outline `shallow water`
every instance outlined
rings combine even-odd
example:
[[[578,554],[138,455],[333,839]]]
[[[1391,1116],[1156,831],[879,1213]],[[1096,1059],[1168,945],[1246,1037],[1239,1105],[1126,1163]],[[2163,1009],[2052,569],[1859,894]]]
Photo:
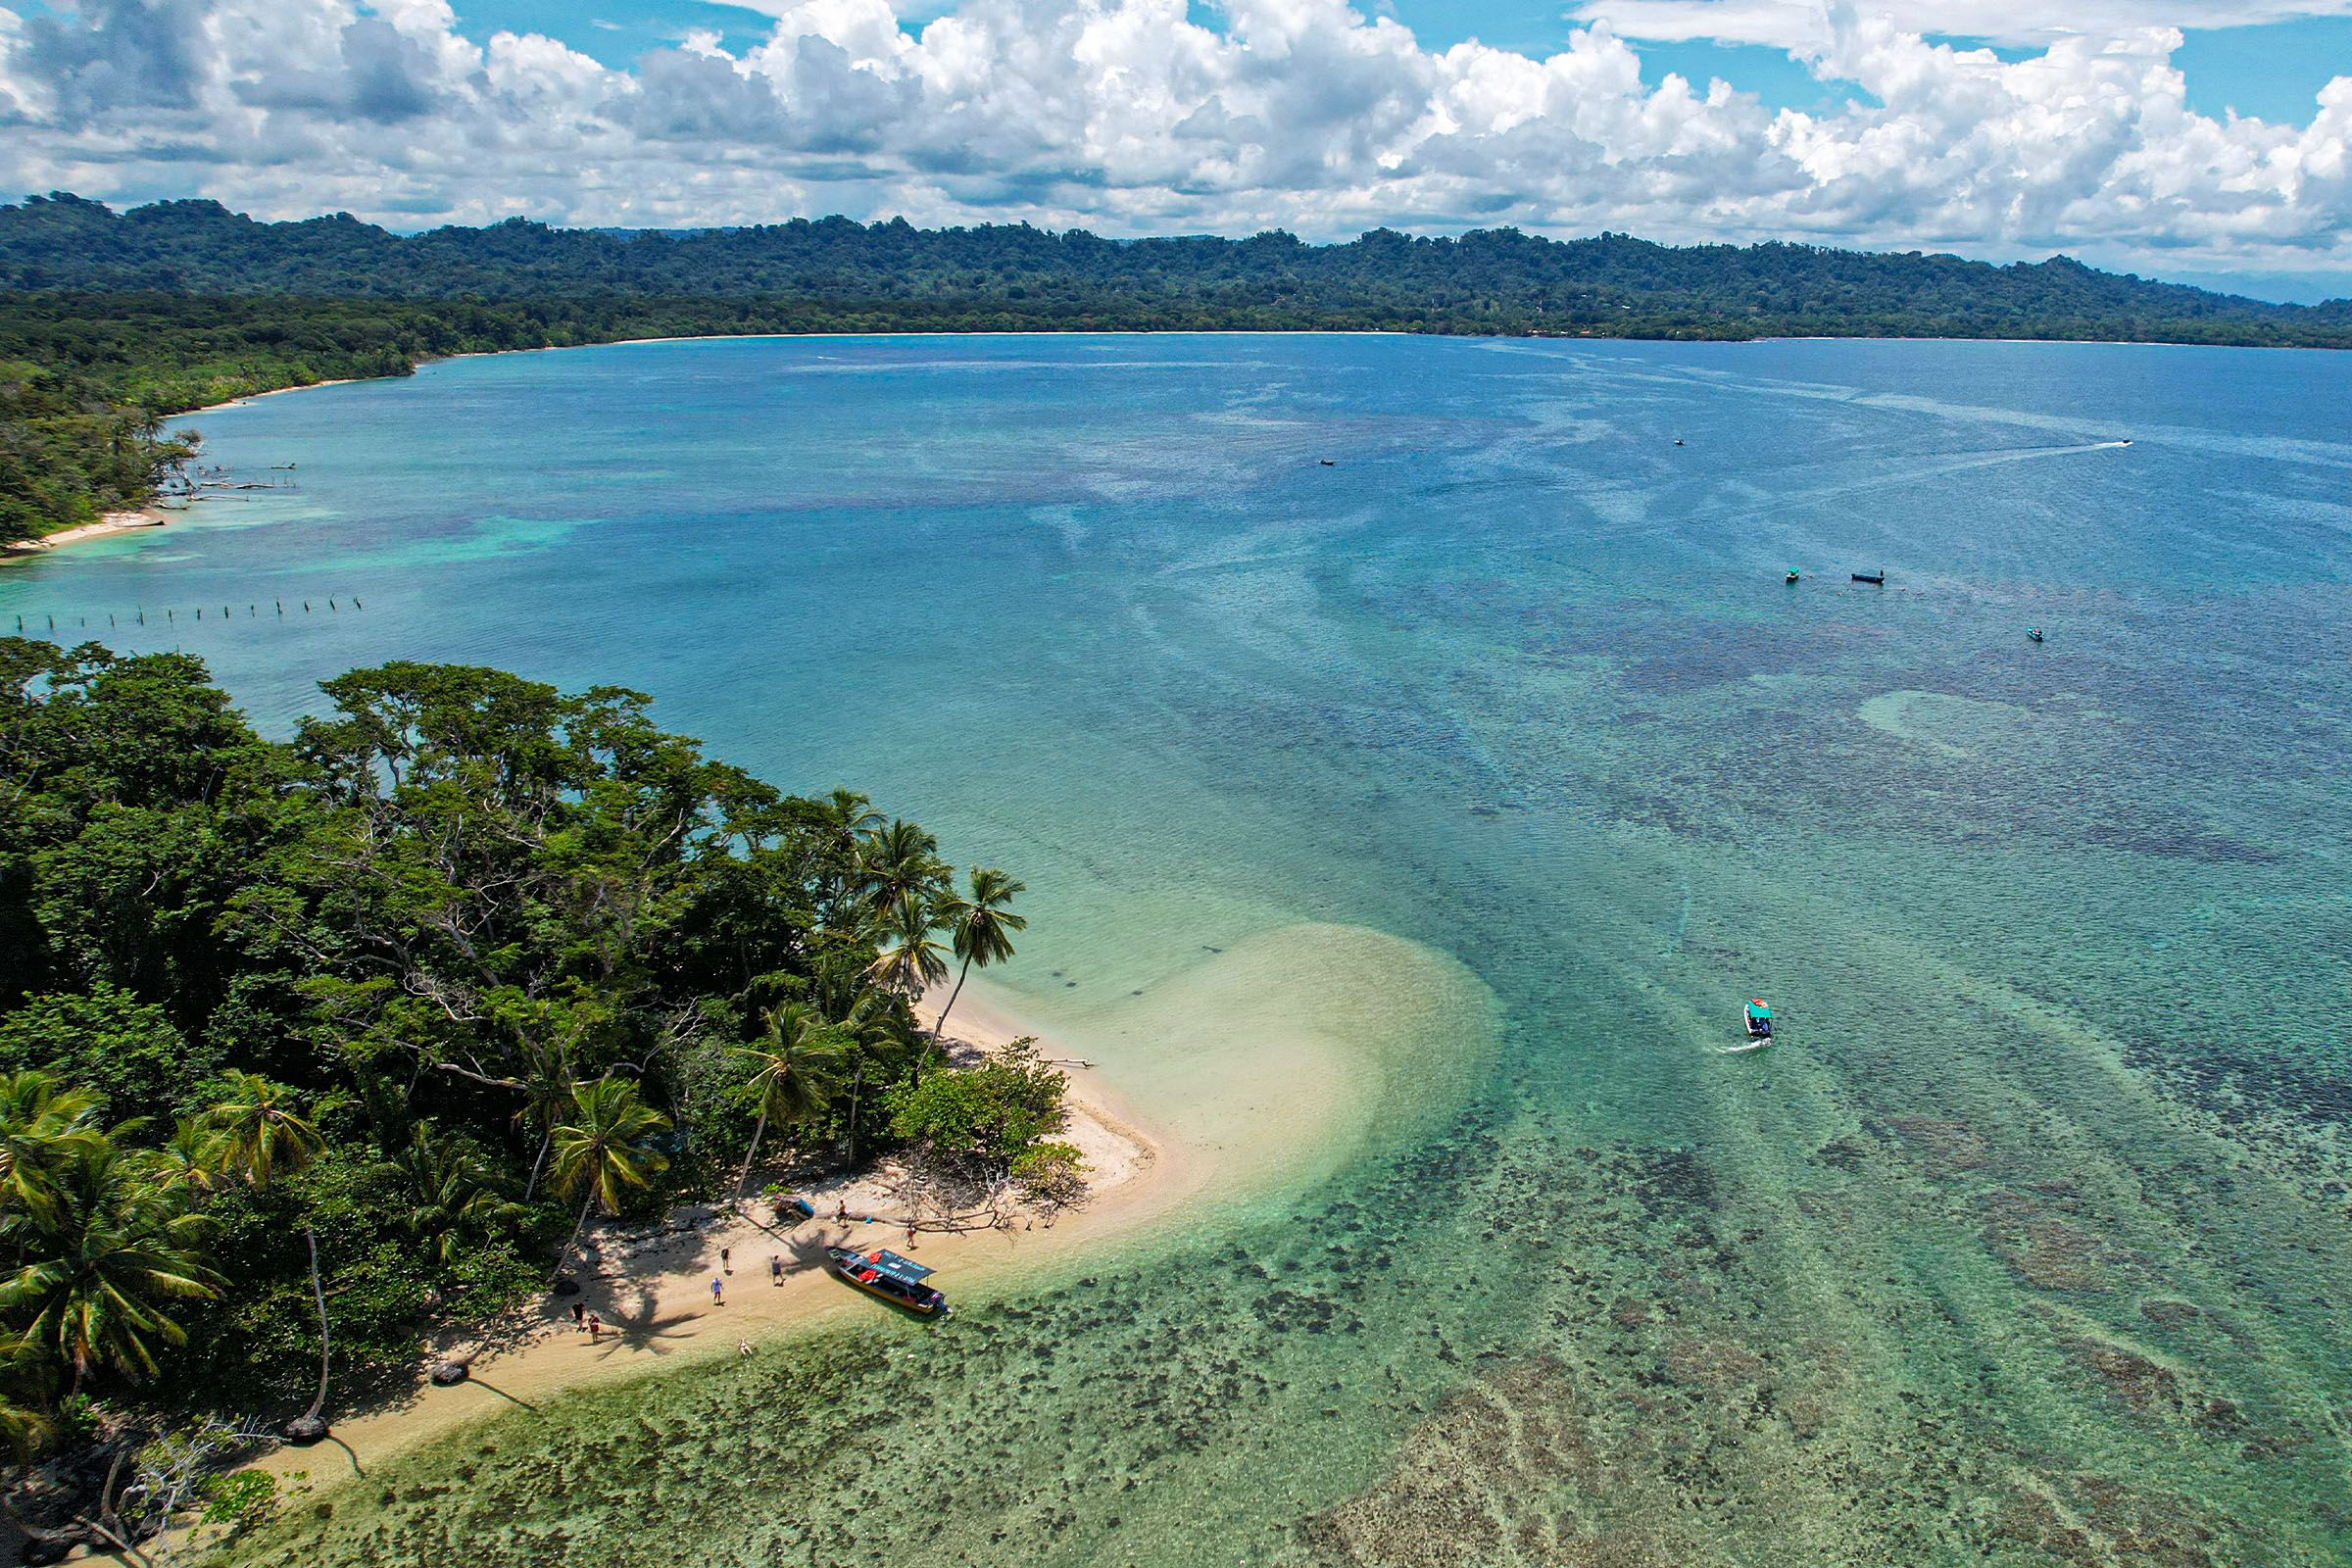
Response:
[[[1376,1104],[1326,1161],[926,1331],[885,1322],[516,1415],[367,1478],[255,1545],[322,1562],[643,1563],[2336,1563],[2352,1551],[2345,1111],[2352,1105],[2352,897],[2346,893],[2352,358],[2250,351],[1990,344],[1598,345],[1194,337],[805,340],[637,346],[449,363],[406,382],[319,389],[201,417],[214,456],[301,488],[207,504],[189,523],[0,571],[0,615],[203,654],[262,723],[282,727],[324,674],[391,657],[466,660],[653,692],[662,720],[791,788],[854,784],[1030,882],[1033,928],[1009,981],[1137,1094],[1187,1095],[1179,1030],[1103,1027],[1142,990],[1215,1011],[1196,977],[1248,944],[1259,978],[1296,963],[1301,1000],[1363,994]],[[1283,933],[1364,927],[1428,949],[1426,962],[1363,961]],[[1765,993],[1785,1024],[1778,1050],[1727,1057],[1740,1000]]]

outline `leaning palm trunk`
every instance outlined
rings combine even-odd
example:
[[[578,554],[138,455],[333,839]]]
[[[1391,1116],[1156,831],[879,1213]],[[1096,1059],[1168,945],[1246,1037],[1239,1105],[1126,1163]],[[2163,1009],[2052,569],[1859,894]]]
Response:
[[[767,1108],[763,1102],[756,1127],[755,1134],[739,1176],[736,1197],[737,1207],[742,1207],[745,1201],[744,1189],[748,1183],[749,1175],[758,1153],[768,1116]]]
[[[934,1026],[931,1045],[935,1052],[942,1042],[945,1022],[958,997],[973,960],[972,956],[968,952],[958,971],[956,982]]]
[[[545,1131],[521,1201],[528,1202],[533,1195],[544,1166],[552,1142],[553,1127],[551,1123]]]
[[[306,1225],[306,1241],[308,1245],[311,1277],[321,1330],[321,1351],[319,1379],[317,1393],[303,1418],[306,1422],[318,1420],[328,1392],[331,1341],[314,1228]]]
[[[575,1250],[597,1197],[594,1185],[591,1182],[587,1199],[584,1202],[574,1230],[559,1251],[551,1280],[561,1277],[564,1266]]]

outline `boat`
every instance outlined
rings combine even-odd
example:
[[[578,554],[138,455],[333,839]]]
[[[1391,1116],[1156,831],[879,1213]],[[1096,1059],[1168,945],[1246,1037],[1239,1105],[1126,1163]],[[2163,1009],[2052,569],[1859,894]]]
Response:
[[[1800,579],[1800,574],[1798,570],[1791,568],[1787,571],[1785,581],[1792,585],[1798,583]]]
[[[1774,1044],[1773,1025],[1769,1006],[1760,999],[1754,999],[1747,1004],[1743,1011],[1743,1022],[1748,1039],[1747,1043],[1736,1046],[1721,1046],[1716,1048],[1719,1054],[1740,1054],[1766,1049]]]
[[[1330,467],[1336,466],[1335,460],[1319,460],[1319,466]]]
[[[2030,641],[2038,644],[2044,641],[2044,634],[2040,628],[2028,628],[2027,636]]]
[[[1875,573],[1866,573],[1857,571],[1850,574],[1853,582],[1877,585],[1884,585],[1886,578],[1886,574],[1883,568]]]
[[[922,1282],[936,1272],[891,1250],[835,1247],[825,1250],[829,1268],[842,1280],[892,1304],[924,1316],[946,1316],[950,1310],[943,1294]]]

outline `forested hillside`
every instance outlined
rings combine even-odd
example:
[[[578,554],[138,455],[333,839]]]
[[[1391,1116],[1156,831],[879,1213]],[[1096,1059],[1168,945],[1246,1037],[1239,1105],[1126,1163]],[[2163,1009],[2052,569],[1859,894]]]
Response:
[[[934,230],[839,219],[677,233],[566,230],[519,220],[403,236],[346,216],[262,223],[207,201],[166,202],[122,212],[64,194],[0,207],[0,539],[38,536],[141,501],[189,447],[158,438],[164,416],[253,392],[339,377],[403,374],[430,356],[652,336],[758,332],[1371,329],[1435,333],[1739,339],[1772,335],[2008,337],[2352,348],[2352,301],[2294,308],[2097,271],[2066,259],[1999,267],[1945,256],[1870,254],[1795,245],[1665,247],[1616,234],[1560,243],[1506,229],[1429,239],[1380,229],[1346,244],[1309,246],[1287,234],[1121,241],[1016,225]]]
[[[1666,247],[1616,234],[1561,243],[1503,228],[1431,239],[1378,229],[1345,245],[1309,246],[1287,234],[1112,241],[1077,229],[1056,234],[1024,224],[923,230],[900,220],[865,225],[844,219],[672,233],[559,229],[520,220],[403,236],[342,215],[287,223],[261,223],[207,201],[166,202],[122,213],[62,195],[0,209],[0,284],[8,288],[549,301],[621,297],[851,304],[892,302],[998,314],[1041,327],[1087,316],[1106,325],[1160,308],[1192,322],[1202,309],[1228,324],[1731,336],[1788,333],[2140,338],[2191,341],[2352,344],[2352,302],[2294,308],[2097,271],[2066,259],[1999,267],[1937,255],[1862,253],[1799,245]]]

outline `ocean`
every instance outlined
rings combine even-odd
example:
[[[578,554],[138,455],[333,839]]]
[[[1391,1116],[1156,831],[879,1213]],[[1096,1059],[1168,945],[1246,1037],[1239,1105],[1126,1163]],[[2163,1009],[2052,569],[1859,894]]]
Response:
[[[100,540],[0,571],[0,629],[199,654],[264,729],[282,734],[333,673],[396,658],[465,662],[651,693],[657,720],[788,789],[856,788],[1030,886],[1010,1001],[1094,1056],[1146,1118],[1203,1143],[1231,1124],[1235,1053],[1317,1035],[1286,1148],[1239,1151],[1226,1181],[1176,1219],[967,1298],[944,1326],[870,1320],[508,1414],[291,1510],[243,1550],[318,1563],[1236,1565],[2334,1564],[2352,1557],[2352,357],[2278,351],[1959,342],[1581,343],[1337,336],[746,338],[468,359],[195,416],[208,455],[242,481],[169,529]],[[1733,1055],[1749,997],[1770,1000],[1779,1044]]]

